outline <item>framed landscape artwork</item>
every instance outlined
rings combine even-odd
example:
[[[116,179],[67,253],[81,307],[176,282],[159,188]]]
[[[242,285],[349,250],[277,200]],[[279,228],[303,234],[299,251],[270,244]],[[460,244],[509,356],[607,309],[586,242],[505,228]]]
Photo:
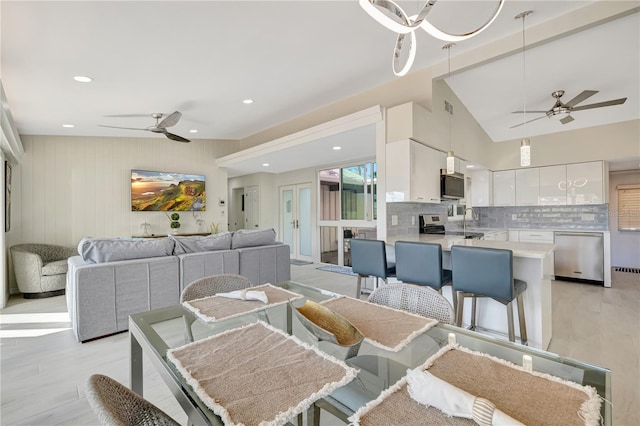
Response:
[[[131,169],[131,211],[206,211],[206,205],[205,176],[190,174]]]
[[[4,161],[5,185],[5,232],[9,232],[11,223],[11,188],[12,170],[11,166],[8,161]]]

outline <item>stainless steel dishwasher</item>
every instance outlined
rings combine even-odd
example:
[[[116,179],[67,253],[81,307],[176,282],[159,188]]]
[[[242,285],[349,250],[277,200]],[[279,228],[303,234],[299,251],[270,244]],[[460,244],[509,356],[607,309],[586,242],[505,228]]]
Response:
[[[594,232],[555,232],[555,244],[556,246],[554,258],[556,279],[566,278],[583,280],[602,283],[604,282],[604,239],[602,233]]]

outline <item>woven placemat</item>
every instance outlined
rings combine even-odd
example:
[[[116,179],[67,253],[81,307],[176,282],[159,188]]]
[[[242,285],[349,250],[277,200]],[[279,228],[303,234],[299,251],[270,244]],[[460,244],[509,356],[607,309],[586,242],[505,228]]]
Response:
[[[312,403],[351,381],[357,375],[357,370],[309,345],[261,321],[235,329],[167,351],[167,356],[205,404],[228,425],[281,425],[310,407]]]
[[[453,344],[444,347],[423,364],[422,368],[439,378],[475,396],[485,398],[495,404],[496,408],[515,419],[529,426],[553,425],[574,426],[595,426],[600,424],[600,399],[594,388],[567,381],[544,373],[528,372],[521,367],[503,360]],[[456,417],[449,417],[437,408],[424,406],[413,400],[409,394],[405,377],[393,386],[385,391],[375,400],[358,410],[350,419],[355,425],[368,426],[379,426],[392,424],[413,425],[435,424],[440,425],[474,425],[475,421]]]
[[[373,345],[387,350],[396,352],[402,349],[415,338],[437,324],[437,320],[424,317],[404,311],[344,296],[322,302],[323,305],[347,319],[364,335],[366,340]]]
[[[183,302],[183,306],[193,312],[202,320],[208,322],[213,322],[234,317],[261,310],[270,307],[283,304],[290,300],[300,299],[304,296],[269,284],[264,284],[259,286],[251,287],[247,290],[254,291],[264,291],[269,302],[265,304],[259,301],[232,299],[216,295],[194,300]]]

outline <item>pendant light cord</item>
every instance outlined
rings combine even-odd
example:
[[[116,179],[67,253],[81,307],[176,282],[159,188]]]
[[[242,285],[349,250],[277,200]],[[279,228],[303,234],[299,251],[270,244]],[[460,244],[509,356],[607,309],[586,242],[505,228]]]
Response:
[[[525,50],[526,46],[525,37],[525,22],[527,14],[522,15],[522,40],[523,46],[522,50],[523,60],[523,139],[526,135],[526,130],[525,132],[526,122],[526,59]]]
[[[449,147],[449,151],[452,151],[451,124],[451,117],[452,113],[450,111],[452,103],[451,104],[452,96],[451,82],[450,78],[451,76],[450,51],[452,46],[453,48],[453,44],[447,44],[448,58],[448,82],[447,82],[449,93],[449,109],[447,109],[448,117],[448,125]]]

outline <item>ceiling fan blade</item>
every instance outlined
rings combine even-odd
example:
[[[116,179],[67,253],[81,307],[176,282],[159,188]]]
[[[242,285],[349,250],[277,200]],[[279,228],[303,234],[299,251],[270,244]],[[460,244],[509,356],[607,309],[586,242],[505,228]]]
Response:
[[[572,99],[565,103],[565,106],[570,107],[572,107],[582,102],[588,98],[599,92],[597,91],[589,90],[585,90],[579,94]]]
[[[548,112],[545,110],[528,110],[526,111],[514,111],[512,112],[513,114],[518,113],[520,114],[525,113],[540,113],[545,114]]]
[[[169,127],[173,126],[178,123],[182,115],[179,111],[175,111],[158,123],[157,127]]]
[[[164,132],[165,136],[170,139],[175,141],[187,143],[192,141],[185,138],[175,134],[173,134],[169,132]]]
[[[569,115],[559,121],[563,124],[566,124],[571,122],[575,120],[574,119],[572,116]]]
[[[147,131],[150,129],[144,128],[135,128],[125,127],[113,126],[103,125],[99,125],[97,126],[103,127],[121,129],[136,130],[140,130]]]
[[[571,110],[573,111],[577,111],[595,108],[597,108],[616,105],[623,104],[626,100],[628,98],[621,98],[619,99],[618,99],[591,104],[572,108]]]
[[[511,128],[513,128],[521,126],[528,123],[542,119],[547,117],[548,116],[544,115],[537,118],[527,121],[523,123],[518,124],[510,127]]]

